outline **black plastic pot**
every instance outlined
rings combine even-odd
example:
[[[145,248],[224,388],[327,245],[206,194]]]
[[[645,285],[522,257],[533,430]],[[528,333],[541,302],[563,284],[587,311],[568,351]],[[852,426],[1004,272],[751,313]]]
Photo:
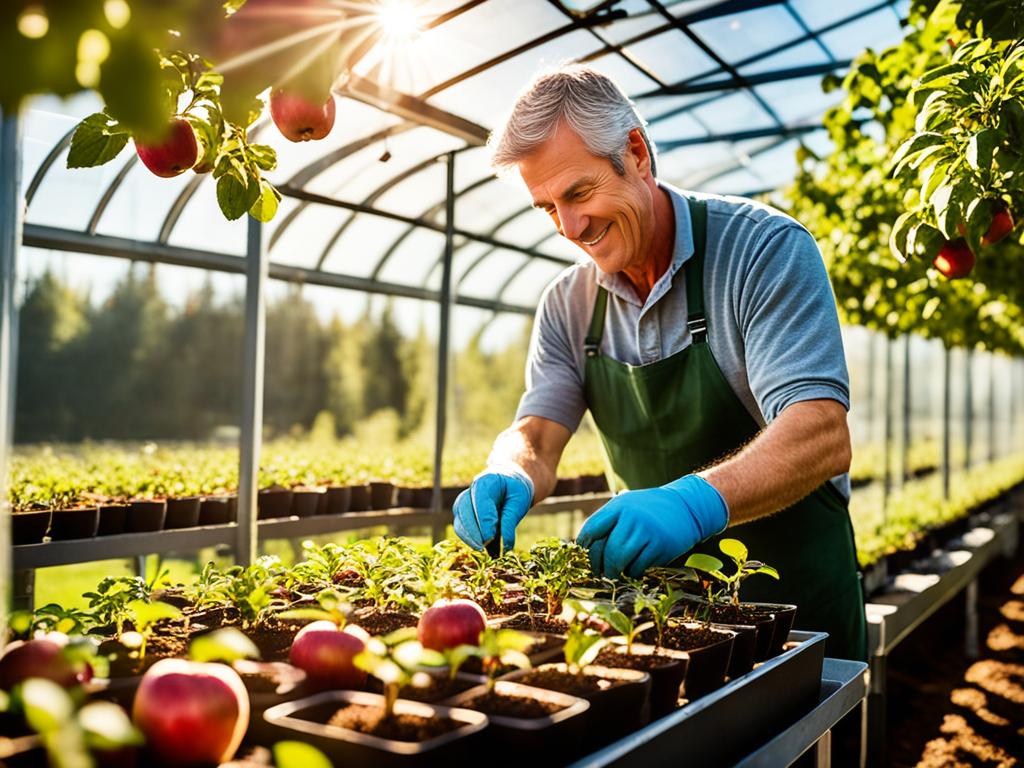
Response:
[[[314,516],[317,512],[321,498],[324,494],[318,490],[307,488],[298,488],[293,490],[291,510],[291,514],[300,517],[309,517]]]
[[[231,665],[239,674],[249,696],[250,716],[247,738],[251,741],[258,741],[267,731],[263,715],[266,710],[279,704],[297,699],[309,694],[306,682],[306,672],[286,662],[260,662],[248,660],[237,660]]]
[[[711,625],[715,628],[736,632],[727,670],[727,678],[734,679],[743,675],[752,670],[754,665],[760,631],[756,625],[729,624],[716,622]],[[765,635],[770,641],[774,620],[766,626]]]
[[[70,509],[55,510],[52,515],[49,535],[52,540],[71,540],[92,538],[96,536],[99,523],[99,508],[95,506],[83,506]]]
[[[126,516],[124,529],[126,533],[151,532],[163,530],[167,507],[165,500],[131,500],[129,504],[129,508]]]
[[[348,486],[331,486],[327,488],[326,494],[327,514],[341,514],[349,511],[351,499],[351,488]]]
[[[167,499],[167,511],[164,524],[164,530],[194,527],[198,525],[202,498],[195,496],[191,497],[171,498]]]
[[[276,488],[271,488],[258,491],[257,510],[257,519],[273,519],[291,516],[293,493],[290,489]]]
[[[120,534],[124,532],[129,505],[124,503],[112,503],[99,506],[99,519],[97,532],[97,536],[104,536]]]
[[[676,709],[689,661],[689,655],[684,652],[660,648],[650,645],[633,643],[632,654],[627,654],[625,646],[618,646],[613,649],[613,655],[625,657],[632,655],[649,656],[656,653],[662,658],[664,663],[646,670],[651,678],[651,689],[649,697],[651,719],[656,719]],[[613,660],[609,660],[603,652],[599,662],[604,666],[618,666]]]
[[[397,487],[396,506],[418,509],[430,509],[432,501],[433,489],[431,486],[422,486],[408,487]]]
[[[590,703],[586,700],[555,691],[531,687],[500,679],[495,684],[494,690],[499,695],[520,696],[558,704],[564,708],[544,718],[518,718],[486,713],[490,724],[486,737],[495,747],[487,751],[487,764],[518,765],[543,762],[547,764],[563,764],[583,751],[583,742]],[[486,692],[486,685],[480,685],[447,700],[445,705],[458,707],[465,706]]]
[[[750,603],[741,603],[738,607],[716,605],[710,607],[710,619],[715,623],[730,628],[737,626],[749,626],[754,628],[754,648],[753,655],[754,661],[763,661],[770,657],[776,619],[773,613],[756,604]],[[731,671],[729,676],[734,676]]]
[[[792,628],[797,610],[797,606],[789,604],[751,603],[773,613],[775,620],[771,643],[769,647],[768,657],[771,658],[780,654]]]
[[[32,511],[16,512],[12,514],[12,544],[19,545],[41,543],[46,534],[51,522],[51,510],[30,510]]]
[[[441,504],[442,510],[450,510],[453,506],[460,493],[468,488],[469,486],[461,485],[442,486],[442,493]]]
[[[200,506],[198,524],[202,526],[226,524],[237,521],[237,495],[220,496],[206,497],[202,499]]]
[[[382,510],[389,509],[395,506],[395,487],[391,482],[385,481],[371,481],[369,484],[371,509],[376,510]]]
[[[608,484],[607,479],[604,474],[594,474],[590,475],[584,475],[580,477],[580,493],[602,493],[608,491]]]
[[[350,501],[348,511],[354,512],[359,511],[366,511],[371,508],[370,489],[369,484],[358,484],[350,486]]]
[[[666,645],[672,649],[684,651],[690,658],[683,684],[683,696],[692,701],[724,685],[736,633],[730,630],[712,628],[712,632],[720,638],[701,647],[682,647],[666,639]],[[671,620],[670,626],[696,630],[703,626],[699,623]]]
[[[350,729],[327,725],[323,722],[336,710],[350,704],[383,707],[383,696],[364,692],[348,691],[327,691],[322,693],[274,706],[264,713],[264,720],[269,725],[276,740],[291,739],[307,742],[324,752],[335,765],[356,765],[368,767],[466,765],[479,759],[482,733],[489,723],[487,717],[481,713],[461,708],[453,708],[399,699],[395,705],[395,712],[431,717],[445,717],[465,724],[451,732],[422,742],[404,742],[363,734]]]
[[[582,491],[582,481],[580,477],[574,477],[572,478],[561,478],[557,479],[552,495],[557,497],[579,495]]]
[[[646,722],[648,710],[647,705],[651,687],[651,678],[646,672],[589,665],[583,669],[581,674],[613,682],[611,686],[591,693],[581,693],[579,697],[588,700],[591,706],[587,716],[588,746],[596,746],[609,743],[639,728]],[[568,668],[565,663],[547,663],[532,669],[518,670],[502,677],[502,679],[535,687],[547,687],[536,674],[550,669],[567,674]]]

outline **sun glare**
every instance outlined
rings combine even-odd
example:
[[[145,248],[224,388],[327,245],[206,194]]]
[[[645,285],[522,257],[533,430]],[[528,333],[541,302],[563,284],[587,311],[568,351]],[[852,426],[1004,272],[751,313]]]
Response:
[[[422,22],[422,14],[420,9],[413,3],[408,0],[384,0],[376,7],[375,14],[385,36],[395,41],[402,40],[408,41],[413,39],[421,32]]]

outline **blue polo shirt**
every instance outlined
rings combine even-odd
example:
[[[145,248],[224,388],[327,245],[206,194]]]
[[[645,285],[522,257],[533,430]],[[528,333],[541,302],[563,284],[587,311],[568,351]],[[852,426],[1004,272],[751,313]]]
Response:
[[[704,289],[709,345],[719,367],[740,401],[762,427],[795,402],[831,398],[849,409],[849,382],[835,301],[822,258],[813,237],[794,219],[769,206],[745,199],[685,192],[707,202],[708,215]],[[689,210],[681,190],[659,183],[670,195],[676,222],[673,261],[642,303],[623,274],[604,274],[588,259],[563,271],[544,292],[536,314],[526,370],[526,388],[515,417],[540,416],[576,430],[587,408],[584,393],[584,341],[599,285],[607,289],[609,296],[601,353],[629,365],[644,365],[672,355],[692,343],[687,325],[686,265],[694,250]],[[849,497],[848,475],[832,479],[839,490]]]

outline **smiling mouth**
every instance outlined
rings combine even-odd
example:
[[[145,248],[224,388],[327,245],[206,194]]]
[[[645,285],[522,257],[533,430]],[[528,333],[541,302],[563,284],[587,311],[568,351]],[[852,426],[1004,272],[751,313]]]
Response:
[[[591,246],[595,245],[601,241],[609,231],[611,226],[611,222],[610,222],[601,233],[594,239],[589,241],[581,239],[580,242],[587,246]]]

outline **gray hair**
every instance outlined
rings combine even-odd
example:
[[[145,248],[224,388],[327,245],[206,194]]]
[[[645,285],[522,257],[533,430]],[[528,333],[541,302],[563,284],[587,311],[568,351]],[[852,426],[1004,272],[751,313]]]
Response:
[[[580,65],[564,65],[538,76],[520,93],[504,126],[492,134],[488,142],[493,149],[491,164],[500,172],[509,170],[553,135],[559,123],[563,121],[576,133],[591,153],[609,160],[620,175],[625,173],[624,157],[630,131],[635,128],[639,129],[650,155],[652,175],[656,175],[655,151],[646,131],[646,125],[633,104],[611,78],[591,68]]]

